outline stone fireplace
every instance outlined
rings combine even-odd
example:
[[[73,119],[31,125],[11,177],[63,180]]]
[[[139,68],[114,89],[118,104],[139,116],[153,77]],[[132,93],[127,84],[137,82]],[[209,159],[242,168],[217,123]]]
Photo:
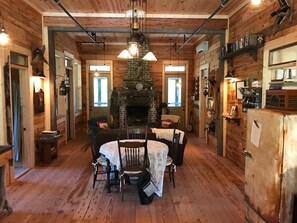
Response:
[[[156,122],[157,117],[156,96],[155,89],[154,91],[153,86],[152,79],[150,75],[150,66],[148,61],[143,61],[142,58],[148,51],[148,44],[146,40],[142,45],[142,49],[141,49],[139,54],[139,58],[132,59],[127,62],[127,68],[125,76],[123,82],[123,87],[119,91],[119,123],[120,127],[124,127],[128,125],[151,125]]]

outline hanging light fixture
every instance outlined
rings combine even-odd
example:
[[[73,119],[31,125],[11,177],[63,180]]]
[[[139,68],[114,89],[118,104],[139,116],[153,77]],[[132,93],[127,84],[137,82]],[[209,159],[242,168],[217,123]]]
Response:
[[[1,21],[0,32],[0,45],[7,45],[9,42],[9,37],[6,30],[4,26],[3,18],[1,12],[0,12],[2,23]]]
[[[225,80],[232,79],[234,77],[235,71],[234,70],[233,70],[230,72],[229,70],[224,78]]]
[[[128,42],[128,48],[124,49],[117,57],[123,59],[129,59],[138,58],[140,53],[139,47],[140,48],[141,46],[141,42],[143,42],[145,38],[144,34],[138,31],[142,28],[142,24],[145,18],[145,12],[142,8],[146,7],[146,0],[131,0],[131,4],[132,8],[126,12],[126,15],[130,17],[131,36]],[[157,59],[154,54],[150,51],[143,56],[142,60],[149,61],[157,61]],[[139,40],[141,39],[142,41]]]
[[[255,6],[256,6],[260,5],[262,1],[260,0],[251,0],[251,4]]]

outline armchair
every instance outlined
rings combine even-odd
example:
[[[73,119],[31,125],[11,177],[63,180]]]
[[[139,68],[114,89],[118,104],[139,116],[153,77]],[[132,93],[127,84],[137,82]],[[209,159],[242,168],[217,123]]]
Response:
[[[100,131],[107,128],[107,129],[111,128],[112,129],[118,127],[113,125],[112,125],[108,123],[108,120],[106,116],[99,116],[101,117],[96,117],[88,120],[88,129],[90,129],[92,127],[93,134],[95,135]]]
[[[180,120],[180,116],[179,115],[163,114],[161,116],[161,127],[164,128],[177,128],[177,126]]]

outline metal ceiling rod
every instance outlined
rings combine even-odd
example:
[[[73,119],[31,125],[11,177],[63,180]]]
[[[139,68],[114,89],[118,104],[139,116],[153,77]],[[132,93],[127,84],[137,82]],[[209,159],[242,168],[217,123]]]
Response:
[[[100,47],[105,48],[103,47],[97,43],[96,39],[94,39],[92,35],[81,26],[78,22],[64,7],[60,2],[60,0],[54,0],[57,5],[73,20],[76,24],[77,25],[88,35],[97,47]]]
[[[208,19],[203,22],[194,32],[190,37],[186,39],[182,45],[177,49],[176,48],[176,52],[180,52],[178,51],[181,50],[189,41],[192,37],[198,33],[207,22],[209,22],[213,16],[217,14],[217,11],[218,13],[220,9],[221,9],[227,4],[229,0],[221,0],[221,3],[219,7],[210,15]]]

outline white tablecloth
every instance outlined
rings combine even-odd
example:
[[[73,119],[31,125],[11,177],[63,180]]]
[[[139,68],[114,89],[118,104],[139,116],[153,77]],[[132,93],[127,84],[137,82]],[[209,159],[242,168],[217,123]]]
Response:
[[[164,172],[166,167],[166,163],[168,151],[168,146],[165,144],[161,142],[152,140],[148,140],[147,146],[148,148],[148,155],[150,162],[150,172],[152,175],[152,181],[154,182],[158,189],[157,188],[156,194],[160,197],[162,196],[163,188]],[[104,154],[106,158],[108,158],[112,164],[116,165],[119,170],[120,167],[120,163],[119,158],[117,141],[112,141],[102,145],[100,148],[100,153]],[[136,141],[134,140],[136,139],[132,140],[130,141]],[[127,141],[129,140],[124,140]]]

